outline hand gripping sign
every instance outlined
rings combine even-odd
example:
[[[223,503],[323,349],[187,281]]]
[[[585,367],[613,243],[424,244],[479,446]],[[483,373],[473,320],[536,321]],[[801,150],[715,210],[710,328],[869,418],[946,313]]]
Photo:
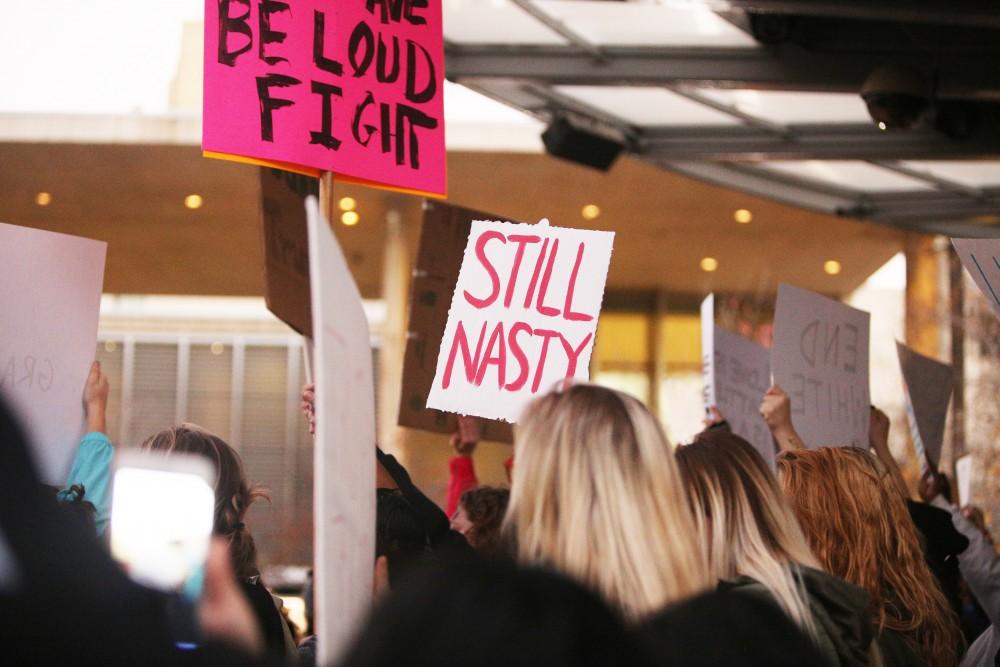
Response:
[[[615,234],[609,232],[551,227],[545,220],[536,225],[483,221],[473,221],[440,350],[435,377],[426,406],[457,413],[516,422],[526,403],[568,377],[586,382]]]

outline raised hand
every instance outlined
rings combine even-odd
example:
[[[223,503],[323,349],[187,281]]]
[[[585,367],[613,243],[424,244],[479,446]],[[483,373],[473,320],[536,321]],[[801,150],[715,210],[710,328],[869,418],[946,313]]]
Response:
[[[97,432],[106,433],[107,429],[106,422],[106,414],[110,388],[107,376],[103,373],[100,362],[94,361],[91,366],[89,374],[84,387],[83,400],[87,422],[87,432]]]

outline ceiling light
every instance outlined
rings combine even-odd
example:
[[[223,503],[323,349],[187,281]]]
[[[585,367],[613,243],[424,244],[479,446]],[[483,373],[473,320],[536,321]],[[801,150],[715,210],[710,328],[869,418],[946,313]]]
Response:
[[[703,271],[708,272],[714,272],[718,267],[718,262],[715,258],[711,257],[706,257],[700,260],[700,267]]]
[[[341,211],[353,211],[356,207],[357,203],[355,199],[351,197],[344,197],[339,200],[338,205]]]
[[[878,129],[879,129],[883,131],[887,130],[887,125],[884,121],[880,121],[877,123]]]
[[[104,348],[106,352],[111,353],[115,352],[117,348],[117,345],[115,341],[108,340],[104,342]]]
[[[346,211],[342,214],[341,219],[342,223],[347,226],[351,226],[355,225],[360,221],[360,217],[358,213],[354,211]]]
[[[185,197],[184,202],[185,207],[192,210],[200,208],[203,204],[203,199],[200,195],[196,194],[192,194]]]
[[[747,224],[751,222],[753,218],[751,211],[742,208],[734,211],[734,218],[737,223],[742,224]]]
[[[38,192],[35,198],[36,205],[41,206],[46,206],[50,204],[52,200],[52,195],[47,192]]]
[[[210,352],[214,355],[221,355],[223,352],[225,347],[223,343],[219,341],[216,341],[210,344]]]
[[[841,271],[841,265],[838,261],[834,260],[829,260],[824,263],[824,270],[827,274],[832,275],[838,275]]]
[[[600,209],[597,205],[593,204],[587,204],[582,208],[581,213],[583,218],[587,220],[593,220],[597,218],[601,213]]]

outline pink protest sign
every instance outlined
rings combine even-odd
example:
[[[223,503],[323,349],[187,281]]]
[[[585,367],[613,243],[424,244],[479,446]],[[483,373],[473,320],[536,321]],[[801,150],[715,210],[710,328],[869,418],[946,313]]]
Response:
[[[443,196],[446,192],[443,104],[443,48],[441,2],[423,0],[206,0],[203,147],[207,156],[271,165],[312,174],[330,170],[344,179]]]

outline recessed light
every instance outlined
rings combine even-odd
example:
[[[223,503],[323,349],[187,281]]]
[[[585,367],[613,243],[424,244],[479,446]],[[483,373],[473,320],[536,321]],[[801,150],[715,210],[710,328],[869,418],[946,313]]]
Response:
[[[582,207],[581,213],[582,217],[587,220],[593,220],[600,216],[601,210],[597,205],[593,204],[588,204]]]
[[[341,219],[342,223],[347,226],[351,226],[355,225],[360,221],[360,217],[358,213],[354,211],[346,211],[342,214]]]
[[[887,130],[887,125],[884,121],[879,121],[877,124],[878,129],[882,130],[883,131]]]
[[[52,195],[48,192],[38,192],[35,198],[36,205],[41,206],[46,206],[50,204],[52,200]]]
[[[210,344],[210,352],[214,355],[221,355],[224,351],[225,347],[223,343],[219,341],[216,341]]]
[[[115,352],[117,348],[117,345],[115,341],[108,340],[104,342],[104,348],[106,352],[111,353]]]
[[[734,218],[737,223],[742,224],[747,224],[751,222],[753,218],[753,216],[750,210],[741,208],[734,212]]]
[[[824,263],[824,270],[827,274],[832,275],[838,275],[841,271],[841,265],[838,261],[834,260],[829,260]]]
[[[356,208],[357,204],[355,199],[351,197],[344,197],[339,200],[338,205],[341,211],[352,211]]]
[[[200,208],[203,204],[203,199],[200,195],[196,194],[191,194],[185,197],[184,202],[185,207],[192,210]]]
[[[703,271],[708,272],[714,272],[718,267],[718,261],[713,257],[706,257],[701,259],[700,263],[700,267]]]

